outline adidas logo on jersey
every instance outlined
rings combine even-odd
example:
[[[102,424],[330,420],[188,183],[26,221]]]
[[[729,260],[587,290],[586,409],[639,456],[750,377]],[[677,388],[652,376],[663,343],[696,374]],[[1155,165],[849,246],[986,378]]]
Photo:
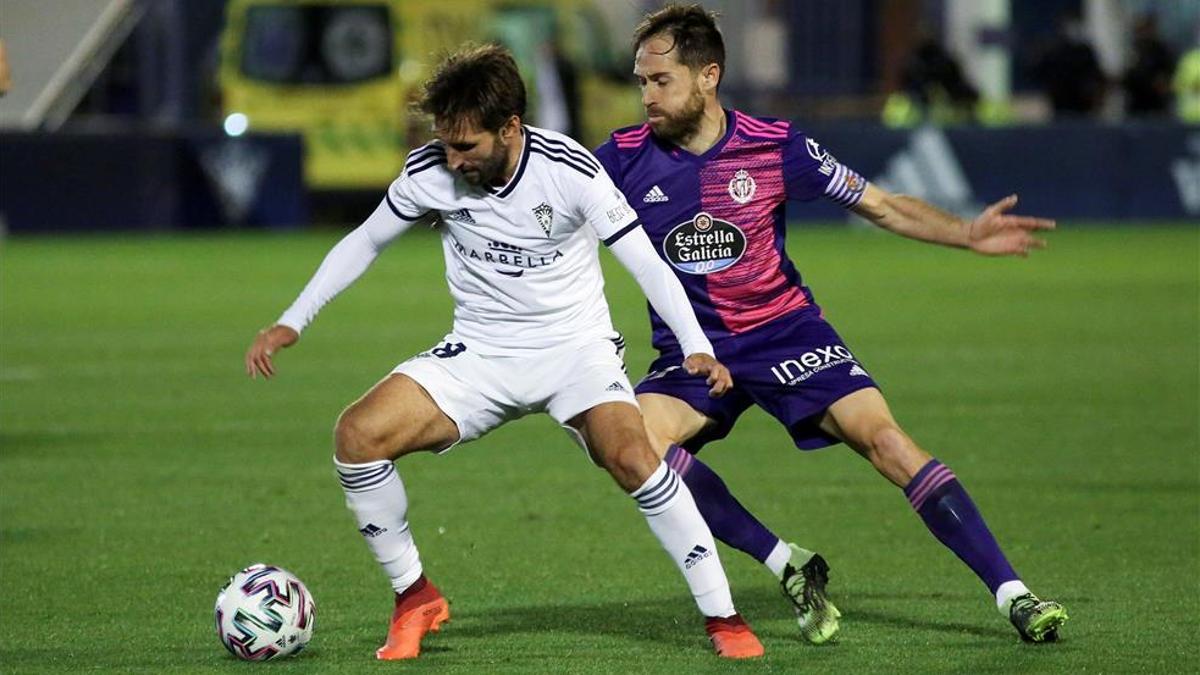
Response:
[[[849,376],[868,376],[868,373],[860,366],[856,365],[851,368],[849,372]]]
[[[660,203],[669,201],[669,197],[662,190],[658,185],[654,185],[646,194],[643,198],[643,203]]]
[[[626,391],[626,387],[618,382],[614,382],[607,386],[605,391]]]
[[[476,224],[476,222],[470,213],[468,209],[464,208],[459,210],[450,212],[446,214],[446,218],[470,224]]]
[[[685,569],[691,569],[695,564],[712,555],[711,551],[700,545],[695,545],[691,551],[687,555],[685,559]]]
[[[372,523],[368,523],[367,525],[359,530],[362,535],[369,538],[373,538],[387,531],[387,528],[382,528]]]

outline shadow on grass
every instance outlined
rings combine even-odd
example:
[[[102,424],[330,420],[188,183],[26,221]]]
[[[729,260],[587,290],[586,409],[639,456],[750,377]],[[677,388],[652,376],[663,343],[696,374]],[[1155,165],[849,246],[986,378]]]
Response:
[[[592,651],[587,642],[594,639],[597,652],[622,643],[634,649],[625,656],[641,653],[641,648],[677,649],[684,660],[706,656],[709,649],[702,622],[689,599],[678,592],[627,600],[528,604],[508,607],[473,607],[467,595],[452,604],[453,621],[441,633],[426,640],[421,652],[463,666],[501,663],[515,668],[545,657],[546,639],[557,635],[568,638],[548,648],[553,652],[561,647],[584,659]],[[843,611],[843,644],[813,647],[800,643],[788,603],[770,585],[739,591],[736,602],[768,645],[768,656],[790,660],[787,642],[803,650],[807,663],[828,665],[849,655],[842,650],[850,649],[861,658],[873,649],[872,640],[857,638],[868,633],[891,632],[876,647],[912,640],[938,642],[937,634],[959,637],[954,646],[988,650],[1018,644],[1014,635],[974,594],[928,593],[860,593],[837,599]],[[65,651],[61,647],[0,649],[0,662],[17,667],[53,667],[82,662],[99,669],[193,668],[241,666],[237,660],[220,649],[214,636],[209,643],[178,645],[167,654],[142,653],[110,645],[78,645]],[[292,668],[340,669],[370,658],[384,636],[383,618],[355,615],[343,615],[336,625],[318,626],[315,648],[277,665]],[[929,617],[933,612],[963,614],[961,621]],[[487,645],[488,657],[480,662],[479,645]],[[964,645],[963,633],[977,638]],[[342,662],[345,655],[354,655],[352,662]]]
[[[495,609],[459,609],[454,613],[460,624],[451,630],[456,637],[478,638],[527,633],[569,633],[583,635],[605,635],[622,639],[690,647],[704,638],[702,621],[688,602],[675,594],[635,600],[566,604],[544,604]],[[962,621],[929,617],[931,603],[944,603],[947,611],[957,612],[965,604],[974,604],[975,596],[949,597],[945,594],[914,593],[910,594],[860,594],[838,601],[843,613],[842,625],[852,630],[855,623],[941,633],[963,633],[1004,642],[1013,639],[1013,632],[987,613],[990,607],[980,603],[976,614],[965,614]],[[773,588],[754,588],[738,592],[735,599],[741,612],[746,616],[761,637],[787,639],[795,637],[790,606]],[[880,600],[895,606],[895,610],[879,608]],[[779,620],[787,620],[787,630],[776,629]]]

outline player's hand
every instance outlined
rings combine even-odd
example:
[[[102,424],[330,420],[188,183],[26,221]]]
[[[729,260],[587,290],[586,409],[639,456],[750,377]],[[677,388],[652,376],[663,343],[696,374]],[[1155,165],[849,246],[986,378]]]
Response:
[[[689,375],[707,375],[707,382],[711,387],[709,393],[711,397],[719,397],[724,395],[733,385],[732,377],[728,368],[719,362],[714,356],[702,352],[698,352],[688,356],[683,363],[683,367]]]
[[[1007,214],[1009,210],[1017,204],[1018,196],[1013,194],[987,207],[967,228],[968,246],[974,251],[984,255],[997,256],[1014,255],[1025,257],[1032,250],[1046,247],[1045,241],[1034,236],[1034,232],[1041,230],[1053,230],[1056,225],[1054,220]]]
[[[245,355],[245,366],[247,375],[254,379],[260,374],[265,378],[269,378],[274,375],[272,357],[279,349],[289,347],[298,341],[299,335],[294,329],[281,325],[275,325],[260,331]]]

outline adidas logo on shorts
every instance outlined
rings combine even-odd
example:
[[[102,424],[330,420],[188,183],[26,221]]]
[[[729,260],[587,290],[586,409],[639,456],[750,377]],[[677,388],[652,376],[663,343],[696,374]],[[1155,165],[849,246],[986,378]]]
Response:
[[[868,376],[868,374],[862,367],[858,365],[854,365],[849,372],[849,376]]]
[[[604,390],[609,391],[626,391],[626,388],[619,382],[613,382]]]

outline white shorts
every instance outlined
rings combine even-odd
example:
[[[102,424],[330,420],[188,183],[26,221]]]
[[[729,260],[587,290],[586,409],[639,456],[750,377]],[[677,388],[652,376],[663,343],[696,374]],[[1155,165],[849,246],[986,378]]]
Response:
[[[624,343],[619,333],[587,343],[542,350],[528,356],[508,356],[482,355],[474,352],[457,336],[449,334],[439,345],[400,364],[392,371],[411,377],[427,391],[437,405],[457,426],[461,443],[478,438],[505,423],[532,413],[546,412],[568,431],[575,441],[583,445],[582,439],[566,424],[573,417],[602,403],[617,402],[637,403],[623,363]]]

